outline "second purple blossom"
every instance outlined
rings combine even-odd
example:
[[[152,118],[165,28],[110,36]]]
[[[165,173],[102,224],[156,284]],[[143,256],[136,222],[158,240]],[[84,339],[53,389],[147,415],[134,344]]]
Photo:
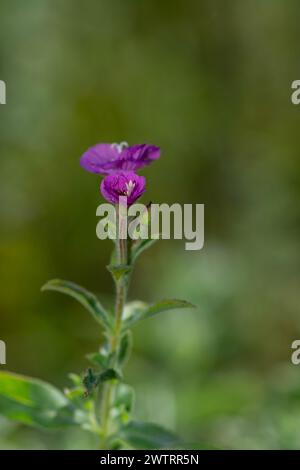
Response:
[[[138,175],[133,172],[129,171],[125,171],[121,172],[117,172],[107,175],[102,181],[100,186],[101,192],[105,199],[109,202],[113,204],[125,203],[129,206],[133,204],[142,194],[145,190],[146,185],[146,181],[144,177]]]
[[[149,164],[160,157],[160,148],[153,145],[145,144],[137,144],[129,147],[125,141],[120,144],[98,144],[88,149],[82,156],[80,160],[81,166],[86,170],[93,173],[105,175],[113,172],[122,170],[129,171],[135,171]]]

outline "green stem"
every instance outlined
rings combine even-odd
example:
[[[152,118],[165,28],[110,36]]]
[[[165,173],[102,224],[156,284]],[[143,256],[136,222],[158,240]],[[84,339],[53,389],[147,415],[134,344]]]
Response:
[[[113,358],[111,366],[114,369],[117,365],[117,360],[121,337],[122,327],[122,320],[123,312],[126,300],[127,290],[127,285],[124,279],[122,277],[116,284],[115,320],[114,332],[110,340],[110,352]],[[110,428],[111,408],[114,397],[115,387],[115,381],[109,381],[104,386],[101,407],[102,438],[102,448],[106,450],[107,444],[107,440],[110,434]],[[127,240],[120,238],[118,233],[116,244],[117,260],[118,264],[127,264]],[[122,221],[117,216],[117,227],[119,222],[122,224]],[[122,232],[122,226],[121,228],[121,234]]]

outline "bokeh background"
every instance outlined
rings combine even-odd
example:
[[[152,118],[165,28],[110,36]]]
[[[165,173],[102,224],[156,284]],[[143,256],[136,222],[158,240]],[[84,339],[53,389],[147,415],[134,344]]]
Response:
[[[149,186],[143,202],[205,203],[205,247],[199,252],[185,251],[183,241],[160,241],[139,260],[129,298],[151,301],[170,296],[190,300],[198,306],[194,311],[172,311],[142,323],[134,328],[134,354],[126,369],[126,380],[137,388],[136,417],[160,423],[178,432],[189,442],[215,448],[286,449],[300,447],[300,368],[291,364],[291,342],[300,337],[299,286],[300,169],[299,156],[300,108],[291,104],[291,82],[299,77],[299,2],[295,0],[232,0],[228,1],[206,0],[63,0],[2,0],[0,6],[0,78],[7,82],[7,105],[0,107],[0,291],[0,337],[7,343],[7,365],[0,368],[39,377],[61,387],[68,385],[67,372],[82,372],[88,365],[84,355],[96,349],[102,336],[87,313],[73,300],[54,293],[40,293],[40,287],[46,280],[57,277],[69,279],[97,292],[104,303],[112,302],[113,286],[106,268],[111,245],[96,238],[96,207],[101,201],[98,176],[85,173],[79,166],[79,157],[88,147],[98,142],[154,143],[162,148],[162,159],[143,171]],[[0,424],[0,448],[91,448],[91,436],[78,431],[53,433],[39,432],[1,419]]]

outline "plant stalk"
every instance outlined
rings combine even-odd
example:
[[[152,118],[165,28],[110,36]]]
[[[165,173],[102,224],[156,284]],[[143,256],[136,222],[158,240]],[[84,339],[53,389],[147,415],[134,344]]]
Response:
[[[112,359],[111,367],[116,368],[118,361],[118,353],[120,345],[122,326],[122,319],[127,293],[127,283],[122,276],[116,283],[115,319],[114,330],[113,334],[110,339],[110,352]],[[110,434],[111,418],[111,410],[114,397],[115,387],[115,380],[104,383],[101,407],[102,440],[102,448],[107,449],[107,440]],[[124,221],[119,215],[119,210],[117,210],[117,219],[116,223],[117,229],[117,238],[116,243],[117,263],[120,265],[126,265],[128,261],[127,244],[127,238],[122,238],[122,234],[124,234],[125,226],[122,226]],[[120,230],[118,228],[120,224]]]

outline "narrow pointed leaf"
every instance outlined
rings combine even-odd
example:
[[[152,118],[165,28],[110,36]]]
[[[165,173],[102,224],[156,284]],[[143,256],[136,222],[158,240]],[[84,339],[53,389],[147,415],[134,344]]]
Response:
[[[148,306],[140,302],[135,302],[132,308],[131,315],[124,320],[124,328],[128,328],[138,321],[143,319],[148,318],[162,312],[175,309],[194,308],[196,307],[189,302],[183,300],[173,299],[166,299],[158,302],[152,305]]]
[[[126,303],[126,304],[124,308],[123,315],[123,328],[127,328],[137,321],[144,312],[146,312],[150,305],[142,301],[137,300]]]
[[[121,339],[119,351],[118,356],[118,362],[119,366],[123,366],[127,361],[129,357],[131,351],[132,343],[132,336],[131,332],[127,330],[123,335]]]
[[[49,281],[42,287],[42,291],[50,290],[60,292],[68,295],[74,298],[80,303],[91,313],[95,320],[103,326],[109,329],[111,328],[111,323],[110,318],[108,314],[95,295],[90,292],[84,288],[72,282],[58,279],[53,280]]]

